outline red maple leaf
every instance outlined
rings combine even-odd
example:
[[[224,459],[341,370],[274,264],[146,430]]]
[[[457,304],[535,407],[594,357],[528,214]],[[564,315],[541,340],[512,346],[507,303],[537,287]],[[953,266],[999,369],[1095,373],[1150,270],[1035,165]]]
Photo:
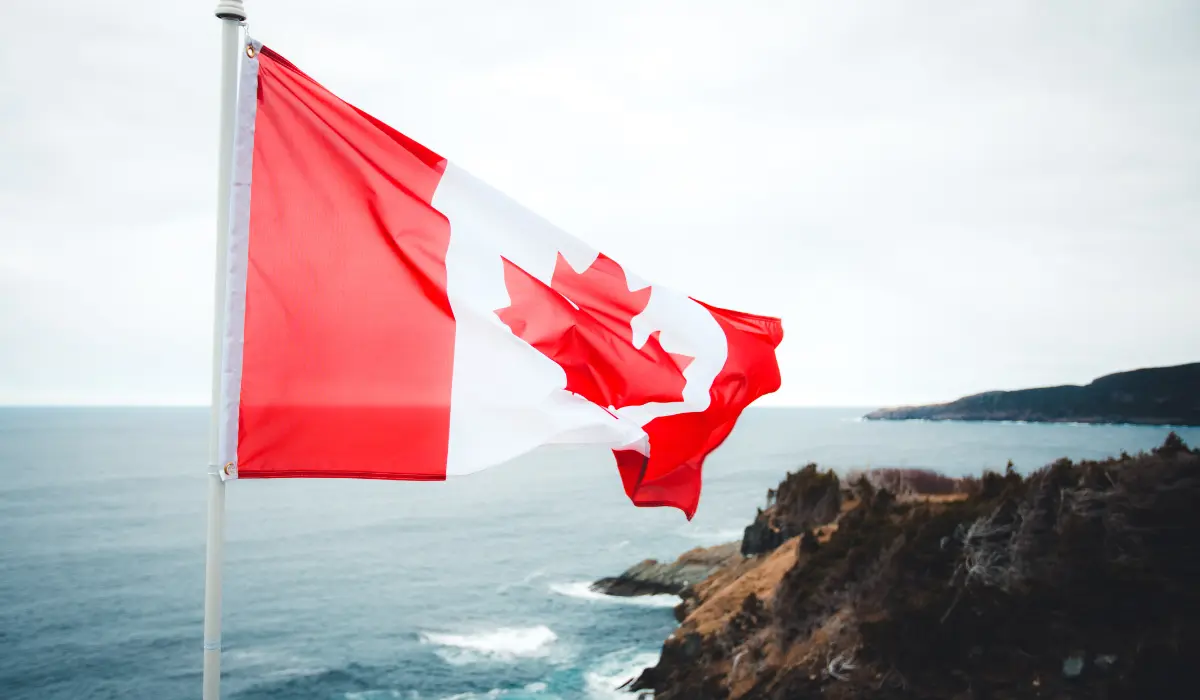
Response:
[[[510,306],[496,311],[499,318],[520,338],[562,367],[567,377],[567,389],[600,406],[618,408],[656,402],[681,402],[686,381],[682,372],[694,358],[667,352],[659,343],[659,330],[652,333],[640,348],[634,346],[631,319],[644,310],[650,299],[650,287],[630,292],[624,271],[615,261],[601,254],[584,273],[576,273],[560,253],[550,285],[546,285],[504,258],[505,283],[511,300]]]

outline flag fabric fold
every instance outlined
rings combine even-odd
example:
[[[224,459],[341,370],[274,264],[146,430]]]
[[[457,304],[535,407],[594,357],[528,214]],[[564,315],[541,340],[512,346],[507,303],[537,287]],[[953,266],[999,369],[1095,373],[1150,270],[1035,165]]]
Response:
[[[703,459],[727,437],[745,406],[781,385],[775,350],[783,338],[780,320],[717,308],[638,277],[615,261],[535,215],[428,148],[341,100],[271,49],[253,42],[242,61],[236,129],[223,353],[220,440],[224,478],[320,477],[432,480],[478,471],[552,443],[586,444],[611,449],[627,496],[638,506],[675,506],[692,517],[699,501]]]

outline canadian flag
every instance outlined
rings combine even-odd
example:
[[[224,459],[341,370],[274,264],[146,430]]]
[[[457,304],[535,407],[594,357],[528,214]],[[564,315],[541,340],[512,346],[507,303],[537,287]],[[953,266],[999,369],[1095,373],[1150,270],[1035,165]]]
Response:
[[[590,444],[613,450],[627,496],[638,506],[678,506],[690,519],[698,505],[703,460],[728,436],[744,406],[781,385],[775,350],[783,338],[780,320],[716,308],[647,281],[530,212],[432,151],[338,98],[272,50],[251,42],[241,64],[231,199],[219,432],[222,478],[321,477],[434,480],[477,471],[552,443]]]

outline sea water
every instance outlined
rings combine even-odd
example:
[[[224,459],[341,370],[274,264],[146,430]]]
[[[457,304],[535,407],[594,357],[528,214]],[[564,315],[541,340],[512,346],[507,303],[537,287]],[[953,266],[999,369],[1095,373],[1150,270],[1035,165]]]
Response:
[[[955,475],[1002,468],[1010,458],[1024,472],[1063,456],[1095,459],[1161,445],[1167,427],[860,421],[865,409],[761,409],[749,409],[729,440],[708,460],[700,511],[691,523],[673,509],[636,509],[627,502],[610,456],[593,450],[550,449],[472,476],[436,483],[305,480],[243,481],[228,486],[224,613],[224,697],[236,700],[375,700],[387,698],[597,699],[622,697],[615,689],[656,660],[662,642],[675,626],[672,596],[622,600],[594,594],[586,584],[648,558],[672,559],[687,548],[735,540],[785,472],[812,461],[838,468],[889,466],[933,467]],[[0,698],[6,700],[171,699],[199,697],[201,666],[207,412],[203,409],[12,409],[0,409]],[[1200,444],[1200,429],[1178,429],[1187,441]]]

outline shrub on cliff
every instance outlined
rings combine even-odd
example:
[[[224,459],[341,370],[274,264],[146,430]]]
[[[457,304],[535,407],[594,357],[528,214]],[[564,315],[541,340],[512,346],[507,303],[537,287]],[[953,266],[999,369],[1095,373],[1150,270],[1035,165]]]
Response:
[[[1200,546],[1200,452],[1192,452],[1173,433],[1161,447],[1148,454],[1101,462],[1060,460],[1023,479],[1012,473],[992,479],[985,495],[914,521],[906,529],[909,538],[889,565],[889,583],[879,601],[862,601],[880,615],[860,626],[866,654],[936,696],[960,692],[967,682],[979,693],[1023,685],[1031,697],[1034,690],[1071,697],[1177,697],[1191,681],[1193,659],[1200,657]],[[1081,657],[1081,666],[1065,677],[1063,663]]]
[[[1094,698],[1120,699],[1193,697],[1195,659],[1200,658],[1200,455],[1173,434],[1153,452],[1098,462],[1060,460],[1024,478],[1012,470],[984,475],[975,494],[963,499],[913,502],[866,484],[828,542],[797,553],[770,597],[747,602],[734,623],[700,633],[688,624],[664,646],[663,660],[647,678],[661,700],[676,698]],[[801,480],[813,483],[824,476],[814,466],[787,478],[789,495],[804,491]],[[749,567],[744,576],[764,575]]]
[[[885,489],[897,495],[919,494],[924,495],[946,495],[972,493],[977,480],[970,477],[950,477],[931,469],[909,468],[875,468],[864,470],[849,470],[846,475],[846,481],[851,484],[865,478],[875,489]]]
[[[787,540],[803,533],[808,529],[831,522],[838,517],[841,505],[841,484],[837,476],[832,470],[820,471],[816,464],[808,464],[799,471],[788,474],[778,488],[768,491],[768,508],[758,513],[754,522],[745,529],[741,550],[744,557],[772,551]]]

